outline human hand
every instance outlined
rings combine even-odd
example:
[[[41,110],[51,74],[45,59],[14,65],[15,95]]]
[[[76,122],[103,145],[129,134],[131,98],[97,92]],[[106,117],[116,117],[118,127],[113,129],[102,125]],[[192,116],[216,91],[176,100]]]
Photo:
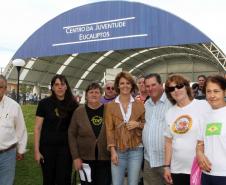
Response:
[[[78,158],[73,161],[73,162],[75,170],[77,171],[82,169],[82,163],[83,163],[82,159]]]
[[[133,128],[138,128],[140,123],[136,121],[129,121],[126,125],[127,129],[130,130],[135,129]]]
[[[19,161],[24,159],[24,154],[17,153],[16,156],[16,160],[18,160]]]
[[[164,168],[164,172],[163,176],[165,180],[168,184],[173,184],[172,176],[171,175],[170,168],[168,167],[166,167]]]
[[[42,154],[38,151],[37,150],[34,154],[35,161],[38,162],[36,163],[40,165],[40,163],[44,163],[44,158]]]
[[[111,149],[111,160],[113,164],[117,166],[119,162],[118,157],[118,155],[115,149],[113,149],[115,148]]]
[[[198,154],[197,152],[197,158],[199,166],[202,170],[209,172],[211,171],[211,167],[212,165],[208,158],[206,157],[204,153],[199,152]]]

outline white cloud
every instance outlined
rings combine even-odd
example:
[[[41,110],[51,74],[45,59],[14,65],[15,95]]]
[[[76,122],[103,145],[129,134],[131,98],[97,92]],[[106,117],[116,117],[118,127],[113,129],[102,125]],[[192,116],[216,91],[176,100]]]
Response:
[[[0,68],[1,68],[5,67],[10,60],[11,58],[12,55],[13,57],[14,51],[6,50],[2,50],[2,48],[0,48]]]
[[[62,13],[75,7],[88,3],[95,2],[95,0],[54,0],[50,1],[42,0],[21,0],[17,1],[9,0],[1,3],[0,10],[0,20],[1,24],[0,33],[0,67],[5,67],[13,55],[30,35],[44,24],[53,18]],[[226,5],[226,0],[189,0],[185,1],[179,0],[172,0],[168,1],[164,0],[137,0],[137,2],[142,2],[170,12],[185,20],[193,25],[208,36],[221,48],[224,53],[226,53],[226,36],[225,32],[226,28],[226,23],[225,21],[226,13],[225,9]]]
[[[70,0],[63,0],[63,4],[61,0],[48,1],[44,0],[35,1],[37,0],[26,0],[14,1],[4,1],[0,7],[0,20],[1,24],[0,33],[0,67],[5,67],[10,60],[14,54],[30,35],[44,24],[53,18],[62,13],[77,6],[88,3],[84,0],[76,0],[78,1]]]

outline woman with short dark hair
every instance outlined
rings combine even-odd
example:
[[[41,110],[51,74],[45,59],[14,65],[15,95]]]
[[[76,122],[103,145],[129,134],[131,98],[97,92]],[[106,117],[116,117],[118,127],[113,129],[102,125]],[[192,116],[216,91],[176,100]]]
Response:
[[[107,150],[107,145],[105,124],[104,119],[104,104],[101,103],[100,100],[102,93],[102,87],[97,83],[95,82],[88,85],[85,91],[86,105],[81,105],[74,111],[73,115],[69,129],[68,134],[70,148],[73,160],[74,168],[77,170],[81,170],[83,167],[83,163],[88,164],[91,169],[91,176],[92,182],[85,182],[81,179],[81,185],[85,184],[96,185],[111,185],[111,173],[110,154]]]
[[[225,185],[226,183],[226,123],[226,103],[224,98],[226,91],[226,79],[221,76],[218,75],[214,76],[209,76],[206,81],[204,86],[204,90],[207,100],[210,105],[212,109],[205,118],[204,123],[200,127],[200,133],[197,144],[196,148],[197,152],[197,157],[199,165],[203,171],[201,180],[202,185]]]

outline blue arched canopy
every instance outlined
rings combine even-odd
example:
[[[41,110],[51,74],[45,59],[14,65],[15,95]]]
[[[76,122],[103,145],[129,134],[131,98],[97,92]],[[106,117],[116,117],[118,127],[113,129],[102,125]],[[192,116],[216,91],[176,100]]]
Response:
[[[118,50],[140,48],[145,48],[166,46],[199,43],[208,43],[212,41],[206,36],[190,24],[167,12],[154,7],[148,6],[144,4],[124,1],[109,1],[90,4],[75,8],[60,15],[48,22],[35,32],[19,49],[16,53],[13,58],[25,58],[34,57],[53,56],[77,53],[98,52],[112,50]]]
[[[203,71],[195,67],[196,65],[194,61],[202,62],[218,66],[217,72],[225,68],[213,54],[209,51],[208,47],[213,49],[211,39],[190,24],[176,16],[170,13],[154,7],[140,3],[121,1],[108,1],[89,4],[72,9],[56,17],[45,24],[28,38],[11,59],[22,58],[26,60],[26,64],[20,76],[21,81],[25,83],[37,84],[43,86],[48,85],[53,75],[57,73],[64,74],[67,78],[71,86],[77,89],[85,89],[87,85],[90,81],[97,80],[101,81],[107,68],[121,68],[130,72],[134,75],[145,74],[151,72],[158,72],[165,77],[172,72],[190,73],[193,78]],[[17,79],[17,72],[11,63],[6,70],[6,76],[12,81]],[[191,66],[180,67],[181,62],[189,61]],[[156,68],[155,63],[162,64],[161,68]],[[209,68],[207,72],[212,73],[217,71]],[[177,61],[173,68],[171,63]]]

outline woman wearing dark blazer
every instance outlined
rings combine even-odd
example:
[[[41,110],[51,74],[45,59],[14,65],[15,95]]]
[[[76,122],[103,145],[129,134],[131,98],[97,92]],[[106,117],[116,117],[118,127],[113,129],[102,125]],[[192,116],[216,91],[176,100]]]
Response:
[[[91,177],[92,181],[88,184],[95,185],[111,185],[111,173],[110,154],[107,150],[106,133],[105,125],[103,117],[104,115],[104,105],[100,101],[102,89],[98,83],[91,83],[86,90],[86,104],[81,106],[74,112],[69,129],[69,143],[75,169],[80,171],[82,168],[82,164],[85,163],[89,165],[91,169]],[[86,182],[81,181],[82,185]]]

